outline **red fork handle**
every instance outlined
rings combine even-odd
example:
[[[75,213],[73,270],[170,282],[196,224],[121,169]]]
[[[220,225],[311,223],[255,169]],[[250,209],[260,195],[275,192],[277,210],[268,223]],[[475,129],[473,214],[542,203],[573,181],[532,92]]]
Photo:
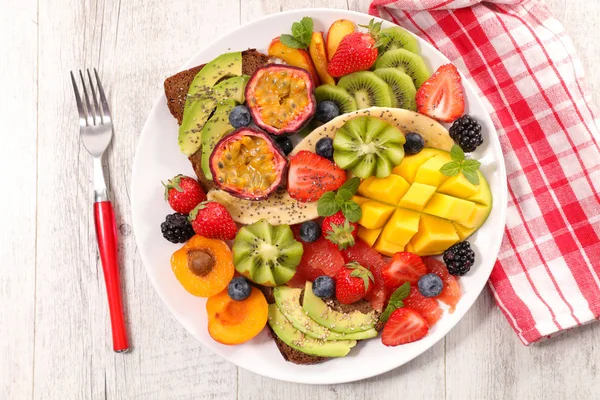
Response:
[[[94,203],[94,214],[97,238],[99,250],[105,281],[112,327],[113,347],[114,351],[120,353],[127,352],[129,348],[126,328],[123,314],[118,262],[116,222],[112,205],[110,201],[102,201]]]

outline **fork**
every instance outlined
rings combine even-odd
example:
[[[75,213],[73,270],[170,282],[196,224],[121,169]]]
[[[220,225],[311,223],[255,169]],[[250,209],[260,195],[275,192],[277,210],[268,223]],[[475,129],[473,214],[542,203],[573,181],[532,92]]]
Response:
[[[112,203],[110,202],[102,165],[102,157],[112,138],[113,132],[113,125],[106,97],[97,71],[94,69],[96,89],[89,69],[87,75],[91,96],[89,96],[83,72],[79,71],[83,96],[83,102],[74,73],[70,72],[79,115],[80,131],[81,142],[93,159],[94,217],[99,251],[104,275],[112,327],[113,348],[115,352],[120,353],[128,352],[129,348],[122,307],[117,250],[117,238],[116,223]]]

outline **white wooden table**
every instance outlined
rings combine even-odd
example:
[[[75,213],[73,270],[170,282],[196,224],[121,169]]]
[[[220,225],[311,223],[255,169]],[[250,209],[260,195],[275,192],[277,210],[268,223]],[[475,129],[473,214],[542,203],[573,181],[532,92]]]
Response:
[[[527,348],[519,342],[486,289],[467,316],[443,340],[415,361],[377,378],[345,385],[316,387],[273,381],[239,369],[203,348],[168,313],[147,278],[132,235],[129,196],[130,171],[135,147],[144,120],[162,89],[162,81],[203,45],[242,23],[280,10],[319,6],[367,11],[369,0],[152,0],[1,0],[0,5],[0,181],[5,185],[0,200],[0,399],[343,399],[526,399],[600,399],[600,323],[579,328],[547,342]],[[110,181],[118,215],[122,277],[133,352],[122,356],[112,352],[105,291],[95,243],[90,190],[91,160],[79,144],[76,112],[68,70],[97,66],[108,89],[117,130],[108,158]],[[600,0],[546,0],[573,38],[589,77],[587,82],[599,101],[600,87]]]

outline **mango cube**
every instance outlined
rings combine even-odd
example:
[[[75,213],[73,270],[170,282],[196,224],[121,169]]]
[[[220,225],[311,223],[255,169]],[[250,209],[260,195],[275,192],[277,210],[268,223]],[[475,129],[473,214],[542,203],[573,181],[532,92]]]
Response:
[[[391,242],[389,242],[380,237],[375,244],[374,248],[379,252],[385,255],[390,257],[394,255],[395,253],[404,251],[404,246],[399,245]]]
[[[359,205],[361,205],[365,203],[366,202],[370,201],[370,199],[363,197],[354,195],[351,199],[353,201]]]
[[[388,205],[387,205],[374,201],[367,201],[361,205],[362,214],[361,218],[358,222],[360,225],[368,229],[382,228],[385,224],[396,208]]]
[[[410,183],[414,182],[415,175],[420,166],[424,163],[429,159],[440,153],[436,149],[424,148],[420,153],[413,155],[409,155],[405,156],[401,164],[394,168],[392,172],[394,174],[402,176],[404,179]]]
[[[422,210],[430,200],[435,193],[436,188],[435,187],[419,183],[413,183],[408,190],[399,203],[399,207],[406,208],[418,211]]]
[[[451,161],[450,157],[445,155],[440,154],[430,159],[420,166],[415,175],[414,182],[416,182],[436,187],[440,186],[448,177],[440,172],[441,167],[445,164]]]
[[[483,177],[479,171],[479,180],[480,178],[479,188],[478,192],[472,196],[471,196],[466,199],[476,203],[488,206],[491,208],[492,202],[492,195],[489,186],[487,182]]]
[[[465,200],[443,194],[435,193],[423,211],[425,213],[449,220],[453,220],[466,225],[475,209],[475,203]]]
[[[368,229],[364,227],[359,225],[357,233],[358,237],[366,243],[371,247],[373,247],[373,246],[380,234],[383,229],[384,228],[372,229]]]
[[[475,194],[479,191],[479,186],[471,184],[465,177],[461,172],[458,175],[450,177],[443,183],[442,183],[438,189],[438,192],[441,193],[461,198],[466,198],[471,196]]]
[[[462,225],[456,222],[453,223],[453,224],[460,239],[461,242],[473,234],[477,229],[475,228],[469,228]]]
[[[393,243],[403,247],[407,244],[419,229],[419,225],[420,213],[398,208],[394,213],[385,226],[381,235],[381,238],[387,242]]]
[[[410,184],[402,177],[397,175],[392,174],[385,178],[379,178],[371,177],[362,182],[357,193],[374,200],[391,205],[396,205],[409,188]]]
[[[468,220],[462,223],[465,227],[471,228],[480,227],[484,223],[488,216],[490,212],[490,208],[488,206],[476,204],[474,210]],[[459,222],[461,221],[456,221]]]
[[[419,229],[411,241],[414,250],[417,254],[424,255],[428,255],[439,254],[443,252],[452,245],[456,243],[460,240],[452,222],[438,217],[422,214],[419,225]]]

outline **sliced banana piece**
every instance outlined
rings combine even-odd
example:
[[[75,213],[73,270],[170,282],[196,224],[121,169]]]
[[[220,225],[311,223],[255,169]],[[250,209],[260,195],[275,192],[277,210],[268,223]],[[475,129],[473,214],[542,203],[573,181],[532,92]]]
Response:
[[[346,114],[340,115],[329,122],[315,129],[298,144],[289,155],[293,155],[302,150],[315,151],[316,142],[323,137],[328,137],[332,138],[337,130],[346,122],[357,117],[366,115],[379,118],[394,125],[404,133],[415,132],[420,134],[423,138],[425,142],[425,147],[430,147],[440,149],[445,151],[449,151],[454,143],[445,127],[440,124],[436,121],[426,116],[413,111],[395,108],[377,107],[371,107]]]

